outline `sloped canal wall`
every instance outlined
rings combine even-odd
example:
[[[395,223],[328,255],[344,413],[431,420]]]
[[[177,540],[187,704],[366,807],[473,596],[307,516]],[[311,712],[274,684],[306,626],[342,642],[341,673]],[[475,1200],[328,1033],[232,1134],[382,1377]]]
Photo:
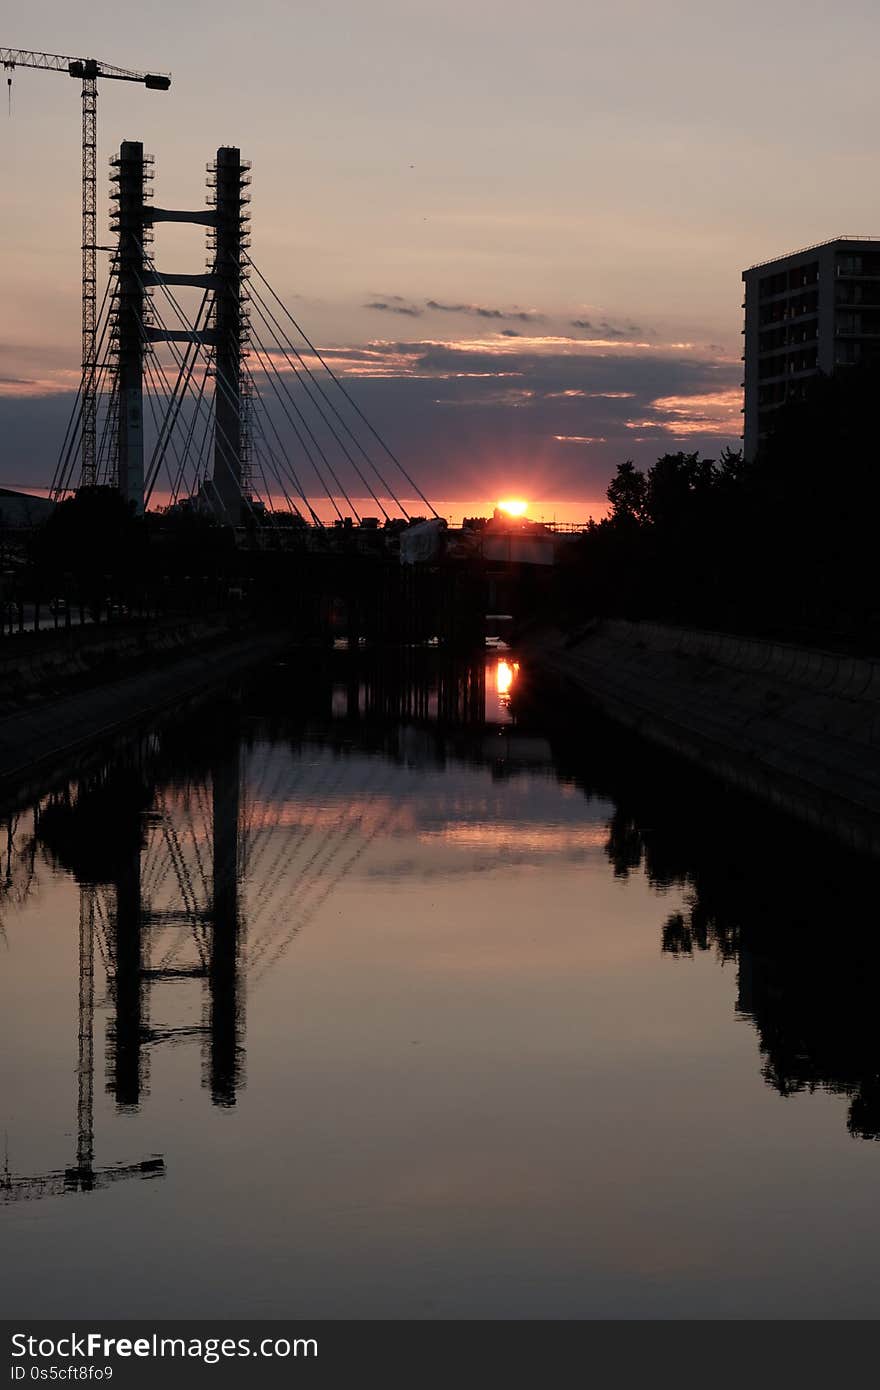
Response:
[[[827,831],[857,850],[880,854],[880,661],[720,633],[623,620],[604,620],[575,635],[546,632],[531,639],[523,652],[537,668],[551,673],[611,717],[734,784]]]

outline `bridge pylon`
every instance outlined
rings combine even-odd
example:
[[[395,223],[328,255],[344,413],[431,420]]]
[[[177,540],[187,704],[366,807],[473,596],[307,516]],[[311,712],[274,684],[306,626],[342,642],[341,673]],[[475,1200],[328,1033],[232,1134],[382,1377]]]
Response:
[[[147,296],[146,244],[150,237],[146,205],[148,181],[152,179],[152,159],[144,154],[143,143],[135,141],[123,141],[118,156],[111,161],[111,181],[117,186],[111,196],[116,203],[110,228],[118,233],[113,344],[117,356],[115,468],[117,488],[140,516],[144,510],[143,366]]]
[[[242,389],[242,365],[248,338],[245,253],[248,242],[249,163],[243,160],[237,147],[220,147],[214,163],[208,166],[208,188],[212,190],[216,224],[209,234],[209,247],[213,241],[213,271],[216,283],[211,324],[216,335],[215,370],[215,432],[212,482],[221,519],[232,526],[240,524],[242,495],[249,490],[247,409],[248,399]]]
[[[183,361],[173,347],[181,371],[159,439],[162,448],[180,410],[195,353],[201,350],[214,370],[213,418],[214,446],[212,475],[199,492],[200,500],[225,524],[237,526],[250,488],[249,395],[244,367],[249,337],[247,274],[249,165],[237,147],[221,147],[208,167],[211,206],[203,211],[159,208],[151,203],[152,160],[137,141],[125,141],[111,162],[114,206],[110,227],[119,235],[114,268],[112,346],[116,356],[114,396],[116,414],[111,475],[118,489],[140,516],[145,506],[143,394],[145,359],[155,343],[188,344]],[[155,268],[149,249],[155,222],[193,223],[207,228],[209,255],[207,273],[164,273]],[[154,286],[170,296],[169,287],[186,286],[205,290],[210,296],[210,313],[204,327],[166,328],[157,312],[155,325],[149,311]]]

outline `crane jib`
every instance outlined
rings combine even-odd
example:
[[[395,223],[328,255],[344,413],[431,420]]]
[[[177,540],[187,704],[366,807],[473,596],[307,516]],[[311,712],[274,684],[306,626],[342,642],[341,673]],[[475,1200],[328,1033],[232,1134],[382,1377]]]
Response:
[[[93,58],[81,58],[0,47],[0,66],[11,71],[18,67],[35,68],[66,73],[78,80],[89,81],[104,78],[142,83],[148,89],[167,91],[172,83],[168,74],[139,72],[105,64]]]

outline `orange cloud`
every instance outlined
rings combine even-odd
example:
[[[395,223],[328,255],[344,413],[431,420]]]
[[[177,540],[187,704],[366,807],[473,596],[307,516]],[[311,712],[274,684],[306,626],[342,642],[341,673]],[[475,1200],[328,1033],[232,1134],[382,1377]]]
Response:
[[[413,376],[443,379],[460,376],[492,374],[444,370],[426,364],[422,359],[433,350],[497,357],[542,356],[584,357],[649,353],[662,356],[666,353],[696,352],[699,345],[688,342],[663,342],[604,337],[580,338],[552,334],[506,336],[502,333],[476,337],[444,339],[421,339],[403,344],[385,339],[374,339],[362,346],[340,346],[323,350],[324,359],[337,374],[360,378]],[[635,394],[630,391],[589,391],[577,388],[548,393],[549,398],[630,399]],[[271,353],[272,360],[281,372],[291,370],[282,355]],[[519,374],[500,371],[496,375]],[[257,365],[258,359],[254,357],[251,364]]]
[[[726,436],[741,434],[741,416],[742,394],[738,388],[727,388],[719,391],[685,396],[676,395],[658,398],[651,402],[651,408],[659,418],[647,418],[626,422],[626,428],[632,430],[659,429],[676,436],[685,436],[694,434]]]
[[[581,389],[572,388],[557,391],[545,392],[545,399],[601,399],[605,400],[618,399],[630,399],[634,398],[635,393],[630,391],[588,391]]]
[[[45,376],[32,378],[0,377],[0,398],[33,398],[66,393],[77,390],[82,375],[79,369],[60,369]]]

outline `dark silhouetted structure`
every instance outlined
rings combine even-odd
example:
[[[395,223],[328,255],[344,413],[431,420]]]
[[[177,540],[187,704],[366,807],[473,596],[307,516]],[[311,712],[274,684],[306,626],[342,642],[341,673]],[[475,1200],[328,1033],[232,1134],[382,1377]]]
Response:
[[[806,383],[820,372],[829,376],[842,366],[860,365],[876,359],[880,351],[880,239],[839,237],[751,267],[741,275],[745,285],[744,372],[744,456],[753,460],[766,436],[772,413],[782,404],[803,398]]]

